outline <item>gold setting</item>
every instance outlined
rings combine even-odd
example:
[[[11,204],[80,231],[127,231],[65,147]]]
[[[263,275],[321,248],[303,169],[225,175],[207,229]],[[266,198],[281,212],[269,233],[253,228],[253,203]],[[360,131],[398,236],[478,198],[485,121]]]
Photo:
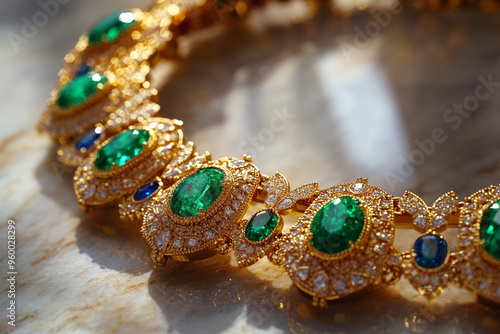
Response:
[[[392,197],[380,188],[369,185],[365,179],[359,179],[356,183],[343,184],[321,191],[316,199],[300,218],[298,222],[289,232],[289,237],[285,238],[284,257],[285,268],[295,285],[304,292],[313,296],[315,305],[326,306],[326,301],[336,299],[359,291],[374,283],[382,274],[387,266],[387,261],[394,237],[393,202]],[[365,224],[363,233],[353,247],[338,256],[332,256],[313,251],[310,245],[310,225],[316,214],[325,204],[341,196],[348,196],[359,200],[365,212]]]
[[[460,271],[458,283],[463,285],[470,290],[489,300],[500,303],[500,265],[498,260],[494,259],[486,252],[482,246],[483,242],[480,237],[480,226],[483,215],[489,206],[500,199],[500,186],[491,186],[477,192],[469,197],[466,198],[460,212],[459,226],[458,231],[458,243],[460,258],[460,263],[457,265]]]
[[[403,274],[420,293],[428,298],[437,297],[449,283],[463,286],[489,300],[500,303],[500,261],[489,255],[483,248],[479,233],[482,216],[492,203],[500,199],[500,186],[492,186],[479,191],[460,203],[453,192],[445,193],[430,208],[415,194],[407,192],[399,199],[359,178],[355,183],[346,183],[320,191],[316,182],[291,190],[287,179],[279,173],[269,177],[262,175],[249,157],[212,160],[209,152],[198,154],[192,142],[183,143],[182,121],[153,117],[159,110],[156,100],[157,91],[152,88],[148,77],[152,68],[162,59],[176,55],[178,37],[194,30],[206,27],[221,20],[214,12],[213,3],[202,1],[188,2],[159,0],[148,13],[135,9],[136,23],[113,42],[89,47],[87,35],[83,35],[74,48],[66,57],[55,88],[39,123],[39,129],[49,134],[62,145],[58,152],[58,160],[69,166],[78,166],[74,178],[74,188],[81,208],[120,200],[120,217],[125,220],[142,219],[141,232],[152,249],[152,260],[162,264],[169,258],[179,261],[198,260],[218,253],[226,254],[234,247],[236,259],[240,267],[251,265],[266,255],[271,263],[282,266],[299,289],[312,296],[314,305],[326,306],[327,301],[355,294],[381,281],[391,285]],[[323,206],[344,195],[357,199],[365,215],[362,233],[350,248],[338,254],[324,254],[312,246],[310,226],[314,217]],[[209,209],[192,218],[178,217],[171,212],[170,203],[172,193],[182,180],[203,168],[217,168],[224,172],[224,190]],[[458,251],[452,252],[448,242],[447,258],[439,268],[427,269],[417,265],[413,251],[401,252],[392,246],[396,227],[416,229],[423,235],[436,235],[443,239],[439,232],[458,225]],[[145,150],[126,164],[108,171],[98,171],[93,164],[97,152],[115,135],[127,128],[145,128],[151,133]],[[83,65],[88,65],[91,71],[104,74],[109,79],[101,90],[81,106],[59,111],[55,102],[60,89],[71,80]],[[280,221],[268,237],[258,243],[247,240],[244,232],[250,220],[241,220],[251,201],[263,201],[267,210],[277,215]],[[77,137],[97,126],[102,129],[102,134],[89,151],[76,151],[75,144]],[[133,195],[140,187],[155,179],[160,185],[153,195],[142,201],[135,201]],[[262,4],[239,1],[233,11],[221,13],[226,18],[245,15],[251,8]],[[283,215],[304,212],[296,224],[285,234]],[[434,9],[450,9],[460,5],[459,0],[444,5],[437,1],[423,1],[424,5]],[[484,1],[478,1],[478,8],[488,11],[497,10]]]
[[[154,141],[155,145],[154,150],[143,150],[144,155],[137,160],[133,159],[116,170],[109,173],[103,173],[97,170],[94,165],[95,157],[100,148],[104,146],[110,139],[104,142],[77,168],[74,178],[74,187],[79,203],[83,207],[104,204],[127,195],[136,191],[142,184],[146,180],[160,173],[173,158],[183,138],[181,129],[175,121],[162,118],[153,118],[148,121],[130,128],[142,128],[152,132],[156,132]]]
[[[172,192],[175,186],[169,188],[158,193],[154,204],[149,207],[145,214],[142,230],[144,236],[153,250],[152,258],[159,258],[170,256],[184,261],[190,259],[190,255],[196,258],[201,251],[211,251],[219,247],[219,251],[226,252],[231,248],[231,242],[229,238],[239,219],[245,212],[260,179],[260,174],[258,170],[252,163],[242,159],[224,158],[200,166],[197,170],[205,168],[222,168],[232,175],[231,189],[226,200],[212,204],[216,209],[209,208],[210,212],[198,216],[203,216],[204,220],[196,219],[196,223],[191,222],[186,225],[186,220],[171,213],[169,206]],[[209,256],[215,253],[210,252]]]

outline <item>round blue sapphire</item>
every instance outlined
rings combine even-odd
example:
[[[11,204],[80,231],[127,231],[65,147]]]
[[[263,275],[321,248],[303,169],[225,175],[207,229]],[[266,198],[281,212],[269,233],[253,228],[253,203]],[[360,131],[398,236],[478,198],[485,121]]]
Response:
[[[79,137],[80,138],[76,141],[75,146],[78,151],[83,151],[83,152],[87,151],[92,148],[95,144],[96,141],[101,137],[102,133],[102,128],[98,127],[94,128],[96,129],[93,129]]]
[[[146,199],[152,195],[158,189],[160,185],[156,180],[145,185],[138,189],[134,195],[134,200],[137,201],[141,201]]]
[[[446,260],[448,252],[447,244],[445,240],[439,236],[430,234],[431,235],[425,235],[418,238],[413,246],[413,250],[416,255],[415,258],[416,263],[422,268],[427,269],[432,269],[437,268],[443,265]]]

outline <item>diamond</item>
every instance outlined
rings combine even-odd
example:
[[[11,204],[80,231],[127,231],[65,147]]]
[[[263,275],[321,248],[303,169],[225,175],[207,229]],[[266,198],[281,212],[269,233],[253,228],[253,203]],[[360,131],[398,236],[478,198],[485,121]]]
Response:
[[[207,231],[205,235],[206,238],[210,240],[214,238],[215,234],[215,233],[211,231]]]
[[[351,276],[351,280],[353,285],[359,285],[363,283],[364,279],[361,275],[359,275],[355,274]]]
[[[281,212],[281,210],[286,210],[291,209],[293,205],[293,201],[291,199],[287,198],[283,200],[282,200],[279,205],[278,208]]]
[[[417,225],[422,228],[425,229],[427,228],[427,219],[425,217],[419,216],[414,219],[416,220],[414,220]]]
[[[277,200],[276,196],[274,195],[269,195],[266,199],[266,201],[265,201],[267,205],[271,207],[275,205]]]
[[[198,245],[198,240],[194,238],[189,238],[187,242],[187,245],[190,247],[194,247]]]
[[[156,243],[157,248],[162,249],[163,249],[168,242],[170,235],[170,234],[168,231],[162,234],[157,238]]]
[[[446,221],[444,217],[442,216],[438,216],[433,219],[433,227],[436,228],[440,227],[446,223]]]
[[[180,239],[176,239],[173,244],[173,247],[176,248],[180,248],[182,245],[182,241]]]
[[[326,289],[327,285],[327,278],[324,273],[320,273],[316,275],[314,279],[314,283],[315,291],[319,292],[323,292]]]
[[[303,281],[307,279],[309,275],[309,268],[307,267],[301,267],[303,268],[299,268],[297,272],[297,276]]]
[[[342,280],[337,280],[335,284],[335,288],[337,291],[341,291],[345,290],[346,286],[345,282]]]
[[[351,190],[355,192],[360,192],[364,190],[365,190],[366,186],[364,183],[356,183],[351,186]]]
[[[89,187],[83,192],[82,197],[83,199],[87,199],[91,198],[94,194],[96,189],[95,185],[92,185]]]

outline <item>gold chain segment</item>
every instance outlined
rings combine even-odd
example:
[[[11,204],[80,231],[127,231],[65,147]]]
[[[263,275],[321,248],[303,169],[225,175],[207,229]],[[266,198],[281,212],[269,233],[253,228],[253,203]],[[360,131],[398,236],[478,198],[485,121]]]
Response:
[[[163,59],[177,56],[177,41],[180,36],[221,22],[232,26],[235,18],[242,18],[253,8],[265,5],[266,0],[240,1],[160,1],[147,12],[136,9],[112,14],[81,37],[73,50],[67,54],[55,88],[39,123],[39,128],[59,142],[58,161],[75,168],[74,187],[80,208],[85,209],[118,201],[120,219],[142,221],[141,232],[152,250],[152,259],[161,265],[169,260],[190,261],[233,252],[239,266],[246,267],[266,256],[273,265],[282,266],[297,287],[313,297],[314,305],[326,306],[327,301],[351,295],[381,281],[391,285],[404,275],[419,293],[429,298],[437,297],[449,283],[466,288],[491,301],[500,302],[500,186],[490,186],[460,201],[452,191],[444,194],[431,206],[410,191],[397,198],[362,178],[322,190],[316,182],[293,188],[280,172],[270,176],[262,174],[249,156],[213,159],[208,152],[197,153],[194,143],[184,139],[182,121],[158,117],[160,107],[156,102],[157,91],[150,82],[150,71]],[[473,7],[488,12],[499,12],[500,1],[423,0],[402,2],[402,4],[430,10],[447,10]],[[420,234],[404,251],[393,246],[396,229],[413,229]],[[453,249],[442,233],[449,228],[455,228],[458,244]],[[340,10],[327,2],[309,2],[311,9],[327,8],[337,14]],[[297,216],[293,226],[286,228],[285,219],[287,215]],[[257,207],[254,214],[245,219],[248,206]]]

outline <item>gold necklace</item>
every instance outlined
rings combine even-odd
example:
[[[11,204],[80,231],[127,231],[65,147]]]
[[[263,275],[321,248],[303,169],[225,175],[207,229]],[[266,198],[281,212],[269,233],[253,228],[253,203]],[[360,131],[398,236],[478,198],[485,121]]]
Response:
[[[85,209],[119,200],[120,219],[142,219],[142,234],[152,249],[152,260],[163,265],[167,260],[190,261],[233,251],[240,267],[248,266],[266,256],[273,265],[282,266],[299,289],[312,296],[314,305],[326,306],[327,301],[356,294],[379,282],[392,284],[404,275],[423,296],[434,298],[451,283],[466,288],[491,301],[500,302],[500,219],[496,217],[500,209],[500,186],[492,186],[481,190],[460,202],[453,192],[445,193],[430,207],[414,193],[406,192],[400,199],[362,179],[321,190],[316,182],[291,189],[287,179],[280,173],[270,176],[260,173],[250,157],[212,159],[209,153],[198,154],[192,142],[184,142],[181,121],[155,117],[161,108],[155,101],[157,92],[151,85],[148,76],[152,68],[162,59],[175,56],[179,36],[212,25],[216,22],[246,15],[252,8],[264,5],[266,1],[194,1],[187,3],[159,1],[147,12],[136,9],[113,13],[81,37],[74,49],[65,58],[59,81],[38,126],[61,143],[57,158],[64,164],[75,167],[74,186],[79,206]],[[474,5],[485,11],[498,11],[500,1],[439,1],[427,0],[416,4],[431,9],[451,9]],[[422,233],[405,252],[392,246],[396,228],[410,228]],[[448,228],[457,228],[458,248],[452,250],[441,233]],[[266,206],[247,219],[243,219],[249,204],[262,203]],[[283,215],[299,215],[298,222],[285,232]]]

